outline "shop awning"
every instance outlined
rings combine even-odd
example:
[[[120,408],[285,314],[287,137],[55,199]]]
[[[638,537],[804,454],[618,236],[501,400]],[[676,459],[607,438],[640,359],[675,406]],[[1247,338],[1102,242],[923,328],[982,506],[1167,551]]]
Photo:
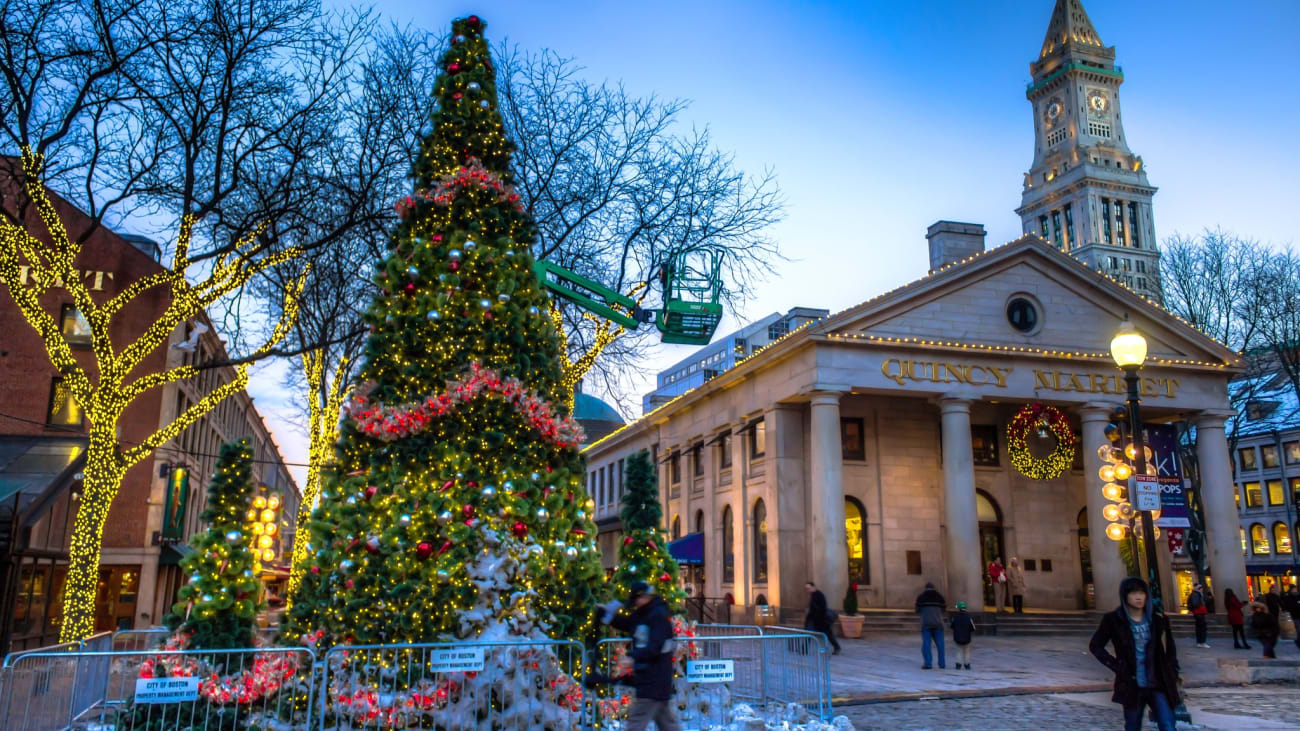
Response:
[[[692,533],[668,544],[668,548],[671,555],[679,564],[703,564],[704,535],[700,533]]]
[[[194,548],[186,543],[169,543],[164,545],[160,553],[159,565],[168,566],[179,565],[182,559],[194,552]]]

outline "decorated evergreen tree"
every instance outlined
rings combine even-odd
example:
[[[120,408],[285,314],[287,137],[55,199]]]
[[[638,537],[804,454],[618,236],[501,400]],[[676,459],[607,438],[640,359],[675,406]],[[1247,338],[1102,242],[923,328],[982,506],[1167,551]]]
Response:
[[[353,395],[345,405],[334,473],[327,476],[310,524],[309,554],[302,587],[293,600],[288,634],[313,645],[418,643],[467,639],[574,638],[596,632],[591,611],[603,578],[590,515],[593,506],[583,488],[584,462],[578,451],[582,431],[564,410],[571,384],[564,382],[560,356],[561,340],[547,313],[549,302],[533,270],[534,225],[511,186],[511,143],[504,137],[492,62],[479,17],[454,20],[431,115],[432,123],[415,170],[417,190],[396,204],[401,219],[390,240],[391,250],[374,275],[382,291],[366,312],[371,331]],[[361,712],[354,698],[341,703],[366,720],[392,714],[408,700],[388,694]],[[528,686],[530,693],[558,696],[582,690],[568,678],[548,677]],[[519,723],[540,729],[553,721],[534,716]]]
[[[678,569],[665,544],[661,527],[663,513],[659,500],[655,470],[648,451],[642,450],[629,458],[626,464],[625,482],[626,490],[622,499],[623,506],[620,515],[625,533],[619,549],[619,563],[615,571],[612,584],[616,597],[626,597],[633,582],[646,581],[664,599],[673,614],[681,611],[685,596],[677,581]]]
[[[253,571],[254,560],[247,516],[254,488],[251,472],[252,447],[246,438],[221,446],[201,519],[209,528],[190,540],[194,551],[182,559],[180,566],[188,579],[165,621],[168,626],[184,639],[183,645],[193,649],[220,649],[253,647],[254,623],[258,610],[258,580]]]

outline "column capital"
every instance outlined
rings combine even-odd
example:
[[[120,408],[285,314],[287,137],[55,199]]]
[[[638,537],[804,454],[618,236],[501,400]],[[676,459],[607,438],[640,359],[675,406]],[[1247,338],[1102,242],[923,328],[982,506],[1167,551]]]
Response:
[[[1211,410],[1197,412],[1193,417],[1194,422],[1198,429],[1214,428],[1225,429],[1225,422],[1235,416],[1235,412],[1227,409],[1217,410]]]
[[[1083,422],[1102,421],[1109,421],[1112,413],[1119,403],[1089,402],[1077,407]]]
[[[810,402],[813,406],[822,405],[838,405],[841,398],[848,391],[836,390],[816,390],[809,393],[810,398]]]
[[[937,400],[940,407],[941,414],[960,413],[965,413],[969,415],[972,399],[950,395],[944,395]]]

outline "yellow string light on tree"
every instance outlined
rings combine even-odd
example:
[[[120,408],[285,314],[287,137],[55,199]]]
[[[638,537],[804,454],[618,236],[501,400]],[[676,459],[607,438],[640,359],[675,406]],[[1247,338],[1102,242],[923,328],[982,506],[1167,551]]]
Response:
[[[185,278],[192,263],[188,250],[197,220],[192,216],[182,217],[172,266],[136,280],[105,302],[95,302],[87,285],[73,269],[82,247],[66,230],[40,181],[43,157],[25,148],[21,152],[24,190],[46,231],[48,244],[11,220],[0,220],[0,277],[23,316],[42,339],[47,355],[71,394],[83,410],[90,429],[83,493],[74,519],[64,591],[60,641],[80,641],[93,633],[100,550],[105,520],[126,471],[247,385],[249,363],[234,366],[232,376],[132,448],[118,441],[119,419],[132,403],[152,389],[195,378],[200,370],[188,364],[135,376],[147,357],[156,352],[182,323],[202,316],[208,306],[248,283],[256,275],[301,255],[296,247],[256,257],[260,227],[208,262],[210,273],[195,285]],[[57,286],[66,290],[89,326],[93,369],[80,366],[54,315],[42,308],[39,298]],[[169,298],[162,314],[128,344],[114,343],[112,332],[121,330],[113,318],[144,292],[165,286]],[[260,357],[286,337],[296,318],[306,271],[285,290],[283,315],[266,341],[251,357]]]

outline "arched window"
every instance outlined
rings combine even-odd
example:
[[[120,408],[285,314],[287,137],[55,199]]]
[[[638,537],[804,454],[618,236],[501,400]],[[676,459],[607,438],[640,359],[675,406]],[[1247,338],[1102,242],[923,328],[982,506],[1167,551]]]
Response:
[[[1269,538],[1266,530],[1263,525],[1258,523],[1251,526],[1251,532],[1252,552],[1257,555],[1268,555],[1270,552]]]
[[[672,539],[677,541],[681,536],[680,516],[675,515],[672,524]]]
[[[1282,554],[1291,554],[1293,549],[1290,535],[1285,523],[1281,522],[1276,522],[1273,527],[1273,538],[1277,553]]]
[[[753,576],[756,583],[767,582],[767,561],[768,563],[766,512],[763,499],[757,500],[753,509],[753,521],[752,525],[754,552],[754,565]]]
[[[852,497],[845,497],[845,532],[847,547],[849,581],[868,585],[870,581],[866,536],[866,512],[861,502]]]
[[[722,579],[724,583],[733,583],[735,578],[734,533],[733,515],[730,506],[725,506],[723,512],[722,521],[723,563],[723,575]]]

